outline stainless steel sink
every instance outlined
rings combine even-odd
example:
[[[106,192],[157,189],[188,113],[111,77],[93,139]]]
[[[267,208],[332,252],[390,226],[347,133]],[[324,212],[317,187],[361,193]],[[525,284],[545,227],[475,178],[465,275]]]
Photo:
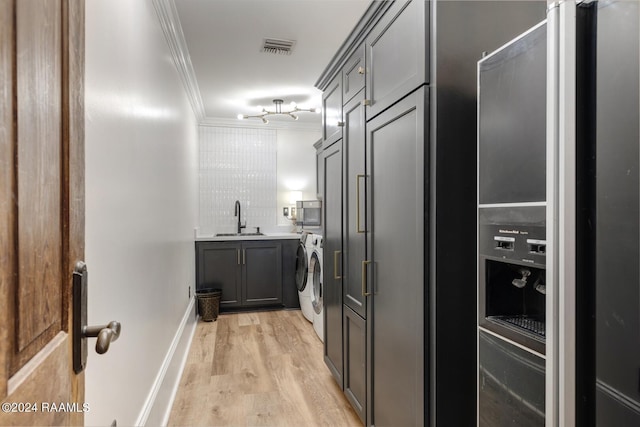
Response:
[[[260,232],[259,232],[256,232],[252,233],[218,233],[214,236],[219,237],[226,237],[245,236],[262,236],[265,234]]]

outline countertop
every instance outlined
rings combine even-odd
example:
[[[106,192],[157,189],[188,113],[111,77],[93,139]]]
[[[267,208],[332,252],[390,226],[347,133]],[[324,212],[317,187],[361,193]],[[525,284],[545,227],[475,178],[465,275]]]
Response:
[[[268,233],[261,235],[246,235],[224,236],[199,236],[195,238],[195,241],[212,241],[216,242],[227,241],[234,241],[257,240],[299,240],[301,235],[297,233]]]

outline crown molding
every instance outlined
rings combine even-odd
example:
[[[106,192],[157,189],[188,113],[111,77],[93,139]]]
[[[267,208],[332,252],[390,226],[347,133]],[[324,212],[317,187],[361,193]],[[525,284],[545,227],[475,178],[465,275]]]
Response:
[[[261,121],[257,120],[254,121],[249,119],[244,120],[212,118],[208,117],[199,122],[199,126],[221,127],[246,128],[268,130],[296,130],[321,132],[321,124],[293,121],[289,122],[271,121],[267,124],[263,124]]]
[[[173,0],[151,0],[154,6],[163,32],[170,49],[172,58],[176,67],[198,122],[202,122],[206,118],[204,106],[184,35],[175,4]]]
[[[250,120],[223,119],[206,116],[204,105],[180,21],[174,0],[152,0],[163,32],[170,49],[171,55],[199,125],[206,126],[267,129],[286,129],[310,131],[321,131],[321,124],[295,121],[287,122],[271,121],[267,124]]]

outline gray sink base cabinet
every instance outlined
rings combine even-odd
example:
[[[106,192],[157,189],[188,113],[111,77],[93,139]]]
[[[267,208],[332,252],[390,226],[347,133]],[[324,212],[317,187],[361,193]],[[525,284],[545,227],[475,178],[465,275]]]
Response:
[[[221,311],[238,308],[277,306],[283,306],[283,296],[282,245],[280,241],[243,241],[241,242],[196,242],[196,258],[197,266],[196,270],[197,290],[205,288],[215,288],[223,290],[220,305]]]

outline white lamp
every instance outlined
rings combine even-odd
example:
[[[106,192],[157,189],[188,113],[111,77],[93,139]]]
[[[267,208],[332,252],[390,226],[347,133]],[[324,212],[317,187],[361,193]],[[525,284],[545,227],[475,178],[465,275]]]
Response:
[[[289,204],[295,206],[296,202],[302,200],[302,191],[290,191],[289,196]]]

